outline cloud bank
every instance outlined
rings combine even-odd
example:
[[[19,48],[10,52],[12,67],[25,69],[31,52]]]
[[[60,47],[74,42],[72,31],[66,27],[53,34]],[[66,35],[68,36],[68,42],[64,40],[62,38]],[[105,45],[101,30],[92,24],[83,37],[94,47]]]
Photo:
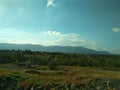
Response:
[[[115,32],[120,32],[120,28],[113,28],[112,30]]]
[[[43,44],[48,45],[54,45],[69,46],[86,46],[86,47],[94,44],[91,43],[91,44],[86,41],[82,39],[80,39],[80,35],[75,33],[63,33],[55,31],[52,31],[51,30],[43,32],[45,37],[46,36],[49,38],[43,42]],[[91,47],[93,47],[92,45]]]
[[[40,31],[31,33],[27,31],[23,30],[25,31],[21,31],[20,29],[10,28],[3,28],[5,29],[0,29],[1,37],[3,38],[0,38],[0,42],[9,43],[25,44],[38,44],[46,46],[58,45],[63,46],[81,46],[93,49],[97,50],[96,49],[96,43],[94,42],[90,42],[85,40],[81,38],[79,34],[73,33],[64,33],[52,30]]]

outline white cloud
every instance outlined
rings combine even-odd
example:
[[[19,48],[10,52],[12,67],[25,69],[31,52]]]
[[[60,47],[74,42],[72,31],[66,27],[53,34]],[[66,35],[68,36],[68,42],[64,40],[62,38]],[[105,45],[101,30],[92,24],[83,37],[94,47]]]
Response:
[[[56,35],[57,36],[61,35],[61,33],[56,31],[52,31],[51,30],[43,32],[45,34],[52,35]]]
[[[16,40],[10,39],[9,40],[8,38],[7,43],[16,43]]]
[[[48,0],[47,5],[47,7],[51,6],[55,6],[56,4],[55,5],[54,0]]]
[[[93,49],[97,50],[95,49],[97,49],[96,44],[95,42],[90,42],[80,37],[80,35],[75,33],[64,33],[56,31],[52,31],[50,30],[46,31],[32,32],[32,33],[26,30],[21,31],[20,29],[10,28],[2,28],[4,29],[0,29],[0,30],[1,35],[0,42],[9,43],[27,44],[38,44],[47,46],[52,45],[68,46],[81,46]]]
[[[120,28],[113,28],[112,30],[115,32],[120,32]]]
[[[73,33],[69,33],[65,34],[57,31],[53,31],[50,30],[46,31],[45,31],[42,33],[52,36],[65,37],[63,38],[67,37],[65,38],[69,37],[74,38],[80,35],[78,34]]]
[[[96,43],[94,42],[92,42],[92,49],[96,50]]]
[[[33,40],[26,40],[18,39],[20,40],[16,39],[9,39],[8,38],[7,43],[20,44],[39,44]]]
[[[51,30],[43,32],[45,35],[43,36],[47,36],[48,39],[44,41],[44,44],[49,45],[47,44],[56,45],[69,46],[83,46],[87,44],[87,42],[85,40],[81,39],[80,38],[79,34],[73,33],[63,33],[55,31],[49,31]]]

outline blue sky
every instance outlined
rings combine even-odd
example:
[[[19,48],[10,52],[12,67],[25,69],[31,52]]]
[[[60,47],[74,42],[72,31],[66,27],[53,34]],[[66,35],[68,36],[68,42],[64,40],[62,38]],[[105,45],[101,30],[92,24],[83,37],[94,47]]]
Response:
[[[81,46],[97,50],[105,50],[113,53],[117,53],[120,54],[120,0],[0,0],[0,43],[14,43],[31,44],[52,45],[73,46]]]

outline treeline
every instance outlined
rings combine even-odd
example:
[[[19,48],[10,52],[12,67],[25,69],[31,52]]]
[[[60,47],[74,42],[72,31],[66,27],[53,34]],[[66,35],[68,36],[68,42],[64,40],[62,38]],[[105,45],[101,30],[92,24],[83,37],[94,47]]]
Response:
[[[120,55],[94,55],[90,54],[92,55],[74,54],[63,53],[55,52],[42,52],[26,50],[25,51],[17,50],[0,50],[0,63],[14,63],[16,64],[23,63],[27,65],[39,65],[56,66],[62,65],[71,66],[77,66],[94,67],[111,67],[120,68]]]

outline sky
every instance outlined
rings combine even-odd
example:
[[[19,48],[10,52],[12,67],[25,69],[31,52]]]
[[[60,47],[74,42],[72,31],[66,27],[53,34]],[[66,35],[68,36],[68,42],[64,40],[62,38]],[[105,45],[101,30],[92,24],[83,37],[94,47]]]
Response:
[[[38,44],[47,46],[52,45],[71,46],[80,46],[96,50],[102,50],[108,51],[112,53],[120,54],[120,0],[0,0],[0,43],[6,43],[27,44]]]

